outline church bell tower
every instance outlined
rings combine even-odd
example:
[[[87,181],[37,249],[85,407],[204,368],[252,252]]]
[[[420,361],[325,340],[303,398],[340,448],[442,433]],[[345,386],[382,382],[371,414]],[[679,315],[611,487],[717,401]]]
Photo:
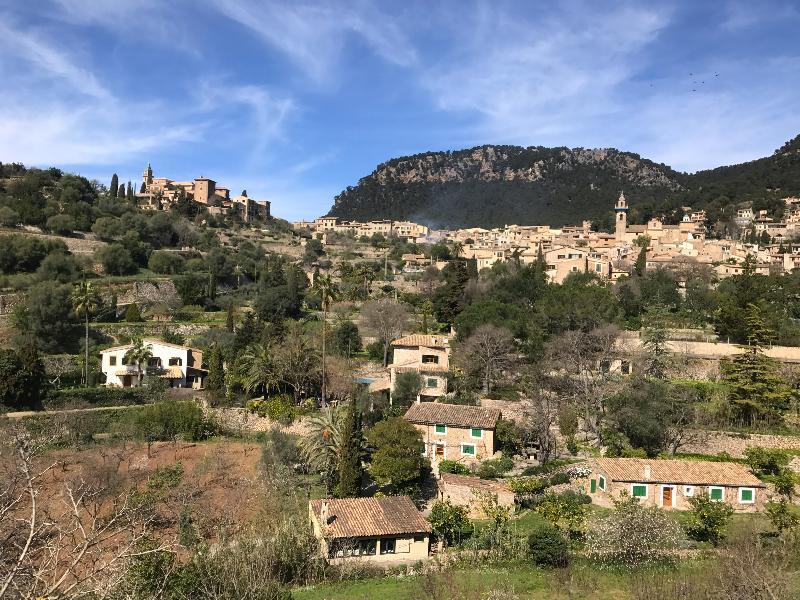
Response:
[[[627,226],[627,222],[628,206],[622,191],[615,205],[615,239],[619,242],[624,241],[624,238]]]

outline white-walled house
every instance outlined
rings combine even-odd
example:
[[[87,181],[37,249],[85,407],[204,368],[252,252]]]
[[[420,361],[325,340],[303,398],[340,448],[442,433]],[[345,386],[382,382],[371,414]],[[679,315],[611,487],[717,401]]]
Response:
[[[114,347],[101,351],[101,369],[105,376],[107,386],[126,387],[138,387],[149,377],[159,377],[169,381],[170,387],[202,389],[208,371],[202,367],[203,355],[201,351],[194,348],[168,343],[153,339],[145,339],[141,342],[152,353],[146,365],[127,364],[125,355],[134,345],[130,344]]]

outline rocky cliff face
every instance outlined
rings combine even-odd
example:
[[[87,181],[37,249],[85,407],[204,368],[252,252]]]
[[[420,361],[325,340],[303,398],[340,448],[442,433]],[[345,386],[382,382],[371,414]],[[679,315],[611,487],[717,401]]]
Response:
[[[393,159],[382,164],[355,186],[346,189],[336,197],[330,215],[352,220],[391,219],[411,219],[436,227],[502,226],[507,223],[565,225],[591,219],[610,226],[611,208],[622,189],[631,206],[631,222],[643,222],[657,214],[674,223],[683,216],[683,206],[707,210],[711,221],[723,223],[730,218],[730,206],[743,202],[770,203],[779,206],[783,197],[800,194],[800,136],[796,136],[770,156],[738,165],[717,168],[689,175],[631,153],[613,149],[554,148],[490,145],[450,152],[430,152]]]
[[[598,215],[602,202],[608,206],[621,190],[646,189],[660,198],[669,192],[681,189],[680,175],[668,167],[643,159],[636,155],[612,149],[576,149],[488,145],[455,152],[432,152],[394,159],[378,166],[372,174],[360,180],[358,186],[349,188],[337,196],[330,214],[349,219],[408,218],[449,226],[502,224],[510,221],[560,224]],[[487,201],[494,202],[494,215],[487,215],[481,207]],[[587,213],[581,216],[576,201]]]

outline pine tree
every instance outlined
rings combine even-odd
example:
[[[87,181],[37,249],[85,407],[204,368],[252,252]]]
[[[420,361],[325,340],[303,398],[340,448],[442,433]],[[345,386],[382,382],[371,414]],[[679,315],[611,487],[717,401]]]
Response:
[[[225,378],[224,363],[221,351],[215,343],[211,348],[208,362],[209,368],[205,386],[211,395],[212,400],[216,401],[225,396]]]
[[[115,172],[112,176],[111,182],[109,190],[109,193],[112,198],[116,198],[118,194],[118,190],[119,184],[118,180],[118,176]]]
[[[644,319],[644,325],[641,336],[643,348],[647,354],[644,372],[648,376],[657,379],[666,379],[669,360],[669,354],[667,348],[668,332],[665,325],[667,314],[666,309],[659,304],[648,309]]]
[[[136,303],[131,303],[126,311],[124,318],[125,322],[139,322],[143,321],[139,307]]]
[[[338,477],[338,483],[336,487],[336,496],[342,498],[359,496],[361,491],[361,481],[363,472],[362,461],[363,436],[361,415],[353,401],[347,409],[341,433],[342,442],[340,447],[337,467]]]

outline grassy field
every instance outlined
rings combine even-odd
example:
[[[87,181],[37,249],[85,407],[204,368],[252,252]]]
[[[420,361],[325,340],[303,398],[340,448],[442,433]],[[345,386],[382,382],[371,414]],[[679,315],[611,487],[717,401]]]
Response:
[[[394,576],[320,585],[293,591],[293,597],[297,600],[368,600],[380,598],[390,598],[394,600],[430,600],[481,599],[494,590],[498,598],[531,598],[550,600],[569,598],[601,598],[611,600],[622,600],[631,598],[630,587],[635,575],[602,571],[588,565],[576,565],[569,569],[553,570],[543,570],[525,562],[501,566],[494,566],[483,568],[471,568],[435,574],[411,576]],[[697,563],[687,563],[682,568],[690,569],[697,568]]]

